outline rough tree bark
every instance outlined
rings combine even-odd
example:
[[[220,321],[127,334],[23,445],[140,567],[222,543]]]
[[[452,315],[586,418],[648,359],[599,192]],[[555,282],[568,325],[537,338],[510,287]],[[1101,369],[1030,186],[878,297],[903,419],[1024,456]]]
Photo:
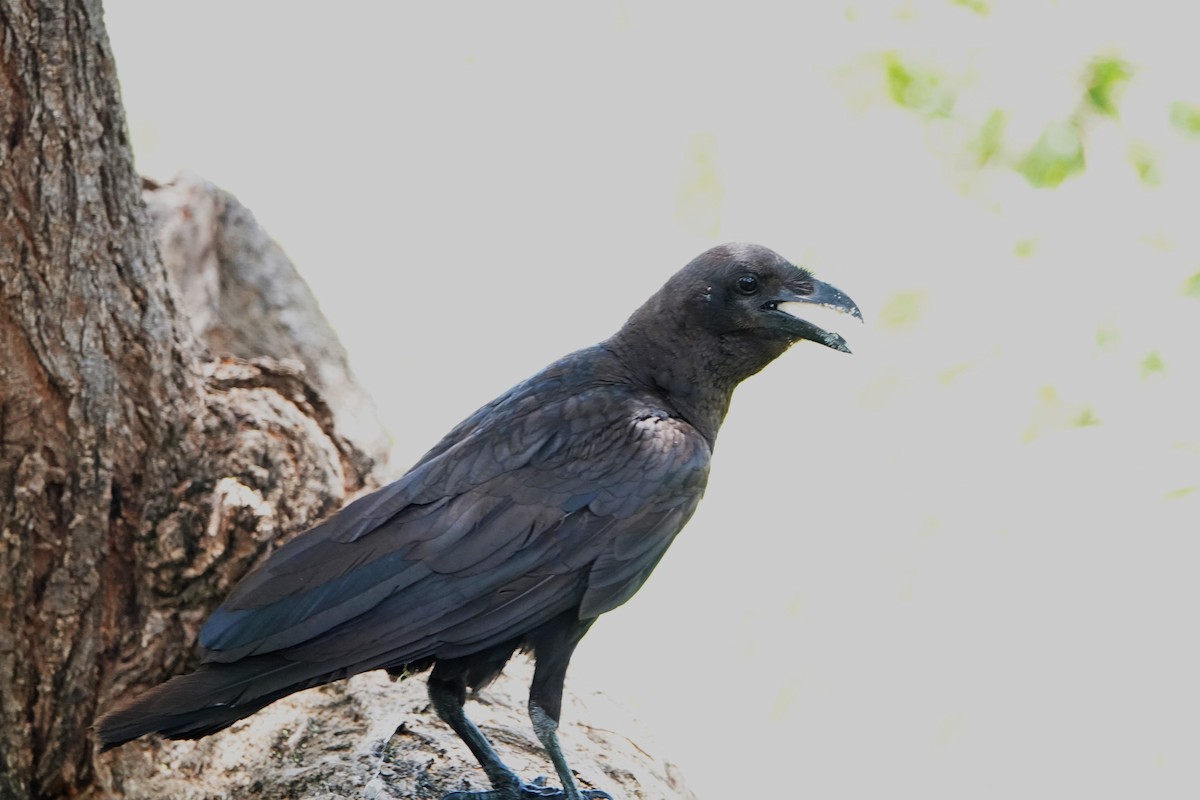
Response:
[[[161,679],[190,655],[198,622],[241,574],[270,547],[279,532],[310,525],[362,484],[367,461],[334,432],[331,415],[297,370],[268,362],[211,361],[181,318],[158,257],[131,157],[115,71],[98,0],[23,2],[0,1],[0,757],[0,798],[74,796],[96,778],[90,724],[103,698]]]
[[[179,291],[179,298],[194,334],[212,353],[250,359],[264,357],[303,364],[307,378],[327,402],[338,431],[379,465],[385,461],[391,443],[379,420],[374,403],[351,372],[346,351],[320,311],[318,302],[287,256],[256,221],[252,213],[231,194],[196,176],[182,175],[165,185],[145,180],[144,196],[155,231],[162,260]]]

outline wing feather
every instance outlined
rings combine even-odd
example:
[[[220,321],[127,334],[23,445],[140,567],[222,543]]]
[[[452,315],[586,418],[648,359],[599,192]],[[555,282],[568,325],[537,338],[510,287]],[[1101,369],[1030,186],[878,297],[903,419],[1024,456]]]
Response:
[[[641,585],[697,505],[708,475],[708,442],[684,422],[658,410],[638,390],[605,384],[553,396],[552,388],[564,382],[553,376],[521,385],[462,423],[400,480],[357,502],[280,548],[263,567],[242,582],[200,632],[208,661],[231,662],[253,655],[357,670],[467,654],[517,637],[571,607],[587,618],[621,604]]]

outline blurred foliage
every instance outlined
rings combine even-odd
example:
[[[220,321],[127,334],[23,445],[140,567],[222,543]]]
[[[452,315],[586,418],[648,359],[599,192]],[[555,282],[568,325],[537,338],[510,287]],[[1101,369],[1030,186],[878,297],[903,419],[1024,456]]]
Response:
[[[986,165],[1002,152],[1005,131],[1008,120],[1007,114],[1002,109],[996,109],[988,116],[980,127],[977,136],[970,145],[976,156],[976,161],[979,166]]]
[[[1158,160],[1150,146],[1142,141],[1133,141],[1129,148],[1129,160],[1133,165],[1141,181],[1152,186],[1161,185],[1162,179],[1158,164]]]
[[[944,385],[948,385],[969,371],[977,365],[971,362],[960,362],[938,373],[937,378],[940,383]]]
[[[1191,137],[1200,138],[1200,105],[1177,101],[1170,106],[1169,119],[1175,129]]]
[[[1006,142],[1011,114],[1004,108],[992,108],[983,119],[975,122],[975,131],[962,146],[977,168],[992,166],[1015,169],[1035,188],[1052,190],[1087,168],[1087,133],[1102,120],[1120,126],[1119,106],[1124,90],[1136,76],[1136,70],[1127,60],[1110,55],[1091,59],[1083,69],[1082,91],[1075,107],[1063,106],[1059,120],[1048,121],[1034,145],[1009,153]],[[882,54],[888,95],[894,103],[928,120],[948,119],[964,125],[973,121],[970,117],[959,118],[956,113],[958,94],[971,86],[971,70],[959,68],[960,75],[894,50]],[[1126,134],[1126,158],[1140,180],[1149,186],[1160,186],[1162,179],[1161,163],[1152,145],[1140,138]],[[1200,138],[1200,107],[1177,101],[1169,109],[1173,126],[1188,135]],[[956,3],[986,15],[990,8],[969,3]]]
[[[1048,432],[1057,429],[1097,426],[1101,421],[1094,409],[1088,403],[1064,401],[1060,396],[1059,391],[1054,385],[1045,385],[1038,391],[1037,398],[1031,411],[1029,422],[1021,437],[1024,442],[1032,442]]]
[[[1140,366],[1141,376],[1143,380],[1153,377],[1166,371],[1166,365],[1161,356],[1156,352],[1150,352],[1142,361]]]
[[[1200,490],[1200,485],[1190,485],[1171,490],[1165,494],[1164,499],[1173,500],[1183,499],[1195,493]]]
[[[1037,251],[1039,242],[1037,238],[1026,238],[1016,242],[1013,248],[1013,255],[1019,258],[1027,259],[1032,257]]]
[[[949,116],[954,107],[955,99],[954,92],[946,86],[944,78],[933,69],[905,59],[895,52],[888,52],[883,56],[889,94],[897,104],[927,118]]]
[[[1040,188],[1055,188],[1067,178],[1083,171],[1086,165],[1079,124],[1073,120],[1066,120],[1049,125],[1035,145],[1017,164],[1017,170],[1034,186]]]
[[[953,5],[969,10],[981,16],[988,16],[991,11],[989,4],[983,0],[951,0]]]
[[[1088,70],[1086,92],[1086,97],[1092,108],[1101,113],[1114,118],[1118,116],[1117,100],[1120,91],[1133,75],[1132,67],[1125,61],[1115,58],[1105,58],[1093,62]]]
[[[1105,191],[1132,191],[1131,177],[1147,192],[1143,202],[1148,208],[1178,169],[1180,143],[1163,140],[1163,117],[1169,118],[1169,129],[1200,141],[1200,104],[1184,101],[1164,102],[1160,93],[1137,91],[1142,83],[1161,80],[1163,76],[1114,52],[1095,53],[1074,63],[1047,58],[1059,71],[1037,73],[1050,87],[1040,96],[1054,101],[1040,105],[1024,103],[1027,93],[1008,94],[1008,104],[988,90],[1010,78],[994,76],[995,64],[984,65],[954,47],[921,49],[914,44],[911,49],[890,49],[880,53],[887,100],[910,113],[926,128],[926,144],[949,165],[948,172],[957,191],[988,203],[986,192],[1000,188],[1013,194],[1005,201],[1008,212],[1024,207],[1056,212],[1063,223],[1080,212],[1087,193],[1053,197],[1051,193],[1068,181],[1088,176],[1089,184]],[[1083,324],[1093,324],[1095,353],[1120,356],[1096,362],[1098,371],[1121,371],[1078,391],[1080,399],[1064,401],[1053,378],[1037,392],[1020,439],[1029,443],[1050,430],[1099,426],[1113,398],[1094,394],[1099,406],[1087,401],[1089,394],[1127,382],[1126,392],[1137,382],[1155,384],[1173,377],[1167,365],[1181,364],[1170,355],[1179,342],[1150,340],[1143,325],[1129,328],[1130,319],[1105,309]],[[925,316],[936,317],[938,295],[914,290],[894,291],[877,315],[881,326],[893,330],[909,329]],[[1030,218],[1021,227],[1036,234],[1014,240],[1010,257],[1034,269],[1069,270],[1071,262],[1047,263],[1046,256],[1064,246],[1052,222],[1043,227]],[[1149,212],[1156,225],[1139,236],[1138,247],[1156,247],[1166,260],[1178,260],[1179,236],[1172,233],[1172,219],[1160,213]],[[990,177],[1006,170],[1020,175],[1045,200],[1017,200],[1018,189]],[[946,387],[971,370],[972,358],[956,360],[933,374]],[[951,4],[989,18],[1001,16],[982,0],[950,0]],[[1200,274],[1193,265],[1179,290],[1184,297],[1200,299]],[[910,7],[911,24],[918,25],[922,14],[933,16],[938,11],[927,3]],[[1113,193],[1105,205],[1131,203],[1128,197]],[[1150,115],[1163,114],[1156,128]],[[1125,350],[1136,343],[1140,353]]]
[[[1122,337],[1119,329],[1113,321],[1107,322],[1098,329],[1095,337],[1097,349],[1103,352],[1111,352],[1117,349],[1121,342]]]
[[[914,291],[897,293],[891,296],[879,312],[879,320],[884,327],[893,329],[911,327],[919,320],[922,314],[925,297],[924,292]]]

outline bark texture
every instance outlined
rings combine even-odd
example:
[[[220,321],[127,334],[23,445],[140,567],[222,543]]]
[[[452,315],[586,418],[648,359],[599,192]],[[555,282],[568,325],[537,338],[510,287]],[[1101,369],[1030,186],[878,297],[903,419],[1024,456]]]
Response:
[[[282,249],[255,220],[254,215],[231,194],[198,177],[183,174],[165,185],[147,181],[143,195],[151,216],[164,266],[173,278],[194,334],[212,353],[246,359],[264,357],[303,364],[308,381],[319,391],[331,410],[338,431],[380,466],[386,459],[390,441],[379,420],[373,402],[354,376],[344,347],[320,311],[318,301]]]
[[[183,319],[158,255],[129,149],[115,71],[98,1],[4,2],[0,2],[0,702],[0,798],[72,796],[88,788],[96,778],[90,723],[108,696],[159,680],[190,657],[197,624],[239,576],[273,544],[279,533],[312,524],[362,484],[367,460],[334,432],[331,414],[297,369],[272,362],[210,361]]]

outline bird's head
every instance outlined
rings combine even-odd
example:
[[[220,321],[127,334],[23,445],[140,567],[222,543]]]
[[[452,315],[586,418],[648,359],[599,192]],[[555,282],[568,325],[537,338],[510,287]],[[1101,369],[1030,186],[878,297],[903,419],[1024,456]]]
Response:
[[[825,316],[862,320],[860,309],[847,295],[763,246],[735,243],[714,247],[693,259],[632,315],[624,327],[605,344],[634,374],[663,391],[691,422],[713,440],[734,388],[801,340],[809,340],[843,352],[850,352],[843,337],[822,321]]]
[[[843,352],[850,352],[843,337],[836,332],[820,327],[816,321],[843,315],[862,320],[860,309],[848,296],[833,286],[818,280],[806,269],[796,266],[773,251],[757,245],[736,243],[714,247],[694,259],[664,287],[680,304],[686,316],[700,322],[710,333],[727,337],[744,337],[783,344],[783,349],[800,340],[810,340]]]

